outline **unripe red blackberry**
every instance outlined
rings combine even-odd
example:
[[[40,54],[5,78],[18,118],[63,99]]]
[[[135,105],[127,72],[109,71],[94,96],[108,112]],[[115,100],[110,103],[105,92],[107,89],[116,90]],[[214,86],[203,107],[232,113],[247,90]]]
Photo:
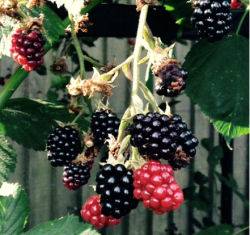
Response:
[[[131,135],[131,144],[135,147],[137,147],[140,154],[149,158],[158,160],[162,158],[168,160],[171,165],[176,169],[182,167],[184,167],[190,163],[195,154],[195,148],[198,144],[197,138],[193,136],[192,132],[188,129],[186,124],[179,115],[174,115],[170,117],[166,115],[157,113],[158,112],[152,113],[150,112],[145,115],[141,114],[136,115],[133,119],[133,124],[129,127],[129,131]],[[180,158],[180,149],[186,154],[186,158]]]
[[[47,142],[47,152],[48,160],[50,161],[51,165],[55,167],[58,166],[64,166],[68,164],[78,156],[81,152],[82,151],[81,136],[78,130],[70,126],[66,126],[62,127],[60,126],[53,130],[53,131],[49,136]]]
[[[89,198],[88,199],[82,207],[81,212],[81,216],[84,221],[88,222],[94,226],[95,228],[100,229],[104,227],[116,225],[120,223],[120,219],[116,219],[110,216],[105,216],[102,212],[101,213],[102,209],[100,202],[100,196],[96,195],[94,195]]]
[[[117,138],[120,121],[116,114],[109,110],[105,110],[101,109],[102,110],[98,110],[92,115],[91,124],[91,130],[93,134],[94,140],[95,145],[99,147],[100,147],[106,143],[104,142],[108,139],[108,135],[111,134],[115,137]]]
[[[69,163],[68,165],[64,167],[63,178],[63,182],[64,186],[70,190],[75,190],[88,183],[88,181],[90,177],[90,171],[92,167],[92,164],[88,163],[83,164],[79,163],[80,164],[74,163]]]
[[[138,200],[142,200],[145,207],[153,210],[156,214],[161,214],[172,211],[178,209],[184,200],[183,193],[181,187],[177,183],[174,178],[174,174],[173,170],[171,166],[166,164],[162,164],[157,161],[149,161],[140,168],[135,170],[133,174],[134,182],[134,197],[138,199]]]
[[[23,67],[24,70],[29,71],[35,70],[44,62],[43,57],[45,53],[44,50],[44,46],[45,42],[41,33],[38,29],[33,29],[28,30],[24,29],[17,29],[12,36],[11,47],[11,53],[14,60]]]
[[[193,0],[194,11],[191,20],[198,34],[202,38],[206,38],[211,41],[215,41],[221,39],[230,32],[231,28],[232,19],[232,15],[230,11],[230,3],[226,0]]]
[[[169,97],[173,97],[178,96],[181,92],[181,91],[185,89],[187,76],[187,72],[183,69],[177,61],[173,59],[166,59],[159,62],[157,64],[153,65],[153,70],[154,76],[156,76],[157,77],[155,90],[158,95]]]
[[[96,192],[101,195],[102,213],[107,216],[111,216],[118,219],[127,214],[133,209],[137,207],[138,201],[134,198],[133,193],[134,188],[133,183],[132,171],[126,169],[124,165],[118,164],[114,166],[109,164],[105,164],[99,172],[96,177],[97,186],[96,188]]]

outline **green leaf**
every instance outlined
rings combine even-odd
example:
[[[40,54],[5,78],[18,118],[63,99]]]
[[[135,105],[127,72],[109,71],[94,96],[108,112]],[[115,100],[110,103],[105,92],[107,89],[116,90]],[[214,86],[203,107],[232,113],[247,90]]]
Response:
[[[224,224],[220,224],[222,225],[217,225],[206,228],[206,229],[199,232],[194,235],[232,235],[233,233],[233,227],[230,225]]]
[[[18,184],[4,183],[3,183],[0,189],[0,234],[9,235],[20,235],[26,223],[28,215],[28,200],[27,196],[22,188]]]
[[[209,155],[207,159],[208,162],[211,167],[214,168],[220,163],[220,161],[223,157],[223,150],[221,146],[216,146],[214,147],[213,147],[209,153]]]
[[[187,87],[186,92],[193,102],[199,105],[202,111],[213,120],[219,120],[221,121],[216,123],[216,128],[222,133],[232,138],[246,133],[246,129],[249,123],[248,112],[248,89],[249,85],[248,76],[248,40],[241,36],[234,35],[218,42],[210,43],[205,40],[201,41],[194,46],[188,54],[185,61],[184,66],[189,72],[189,78],[187,82]],[[240,127],[244,127],[244,130]]]
[[[11,138],[18,143],[23,145],[28,148],[32,148],[35,150],[45,150],[46,144],[46,140],[53,127],[57,126],[56,120],[66,123],[74,119],[75,115],[69,113],[67,109],[63,106],[39,100],[34,100],[23,98],[18,98],[16,99],[12,99],[6,104],[6,108],[0,111],[0,115],[1,133],[6,135]],[[88,126],[88,121],[82,118],[77,122],[85,131]]]
[[[244,135],[246,135],[250,133],[250,131],[249,127],[246,127],[232,124],[231,122],[227,122],[218,120],[213,120],[212,123],[216,130],[227,138],[231,139],[234,138]]]
[[[85,235],[83,234],[90,235],[99,235],[98,231],[93,230],[89,224],[83,224],[85,223],[79,221],[79,217],[71,215],[65,217],[42,224],[37,226],[22,235],[43,235],[47,234],[52,235],[61,235],[65,234],[76,235]]]
[[[9,174],[14,171],[16,164],[16,153],[12,147],[10,145],[6,139],[5,136],[1,135],[0,136],[0,182],[2,182],[8,179]]]
[[[50,44],[56,43],[59,40],[60,36],[64,35],[65,31],[65,28],[62,19],[49,7],[45,5],[42,7],[40,7],[29,9],[24,6],[22,6],[23,11],[32,16],[33,17],[39,17],[41,13],[42,14],[44,15],[43,26],[44,32],[46,37]]]

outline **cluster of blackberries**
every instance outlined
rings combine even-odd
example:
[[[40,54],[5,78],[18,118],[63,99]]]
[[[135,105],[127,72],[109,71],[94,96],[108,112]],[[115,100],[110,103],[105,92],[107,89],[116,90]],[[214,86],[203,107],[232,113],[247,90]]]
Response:
[[[226,0],[196,0],[193,2],[194,10],[191,20],[198,34],[202,38],[206,38],[211,41],[215,41],[221,39],[230,32],[231,28],[232,19],[232,15],[230,11],[230,3]]]
[[[44,46],[45,42],[41,33],[38,29],[31,30],[21,29],[17,29],[12,36],[12,40],[11,51],[13,59],[19,64],[22,65],[23,69],[27,71],[31,71],[37,69],[44,62],[43,59],[44,53],[45,55]]]
[[[55,128],[48,138],[47,143],[47,153],[48,159],[53,167],[64,166],[63,178],[63,182],[65,187],[71,190],[75,190],[87,183],[90,177],[90,172],[92,164],[88,162],[84,164],[71,162],[76,159],[78,155],[82,152],[81,136],[78,130],[71,126],[66,126],[62,127],[60,126]]]
[[[133,176],[132,171],[126,169],[124,165],[120,164],[115,165],[105,164],[99,172],[96,177],[97,186],[96,188],[96,192],[101,195],[102,213],[106,216],[111,216],[118,219],[127,214],[133,209],[137,207],[138,201],[134,198],[133,193],[134,188],[133,185]]]
[[[99,148],[104,145],[106,141],[109,137],[108,135],[110,134],[114,136],[115,137],[117,137],[119,128],[120,122],[119,118],[110,110],[105,109],[101,109],[92,114],[91,123],[91,131],[93,134],[94,142],[95,146],[99,147]]]
[[[173,97],[177,96],[185,89],[186,85],[187,74],[188,74],[180,65],[176,60],[171,59],[167,59],[167,60],[162,61],[159,65],[153,66],[153,70],[154,76],[156,76],[157,77],[155,89],[157,94],[163,96],[161,95],[168,97]]]
[[[182,121],[182,118],[178,115],[174,115],[170,117],[166,115],[155,112],[150,112],[145,115],[141,114],[136,115],[133,119],[133,124],[129,127],[129,131],[131,135],[131,144],[138,148],[140,154],[153,159],[157,160],[162,158],[168,160],[171,165],[176,169],[187,166],[195,155],[196,153],[195,147],[198,145],[198,140],[187,127],[186,123]]]

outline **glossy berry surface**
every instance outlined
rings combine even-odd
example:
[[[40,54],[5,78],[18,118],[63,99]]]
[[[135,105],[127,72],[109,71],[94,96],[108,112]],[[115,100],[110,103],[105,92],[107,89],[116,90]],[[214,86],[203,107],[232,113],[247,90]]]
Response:
[[[64,127],[57,127],[49,136],[47,142],[47,152],[48,160],[50,161],[51,165],[55,167],[58,166],[64,166],[68,164],[77,157],[77,155],[81,153],[82,149],[81,143],[81,139],[79,131],[74,128],[70,126],[66,126]]]
[[[133,180],[132,171],[125,169],[124,165],[118,164],[114,166],[109,164],[105,164],[99,172],[96,177],[97,186],[96,188],[96,192],[101,195],[102,213],[107,216],[111,216],[115,218],[120,218],[125,215],[129,213],[132,209],[136,208],[139,202],[134,198],[133,193],[134,188],[133,185]]]
[[[68,165],[64,167],[63,178],[63,182],[64,186],[70,190],[75,190],[86,184],[87,184],[88,181],[90,177],[91,164],[85,163],[87,164],[81,164],[69,163]]]
[[[215,41],[221,39],[230,32],[231,28],[232,19],[232,15],[230,11],[230,3],[226,0],[196,0],[193,2],[194,10],[191,20],[198,34],[202,38],[207,38],[211,41]]]
[[[156,84],[155,89],[157,94],[161,96],[172,97],[178,96],[185,88],[186,84],[187,74],[188,74],[184,69],[180,67],[180,65],[174,62],[169,62],[162,66],[160,70],[154,75],[158,77],[157,81],[156,79]]]
[[[174,115],[170,117],[166,115],[155,112],[153,113],[150,112],[145,115],[141,114],[136,115],[133,119],[133,124],[130,126],[129,131],[131,135],[131,143],[133,146],[138,148],[140,154],[155,160],[162,159],[168,160],[171,165],[176,169],[187,166],[192,160],[196,153],[196,149],[195,149],[198,144],[198,140],[187,127],[186,123],[182,119],[179,115]]]
[[[96,195],[94,195],[88,198],[88,199],[82,207],[81,212],[81,216],[84,221],[88,222],[94,226],[95,228],[100,229],[104,227],[116,225],[120,223],[120,220],[118,219],[113,218],[110,216],[105,216],[102,212],[101,213],[102,209],[100,202],[100,196]]]
[[[161,214],[172,211],[178,209],[184,200],[183,194],[182,190],[175,180],[174,177],[174,172],[171,166],[166,164],[162,164],[157,161],[149,161],[140,168],[135,170],[133,175],[134,179],[134,197],[142,201],[145,207],[153,210],[156,214]]]
[[[109,110],[98,110],[92,115],[91,124],[91,130],[93,134],[94,140],[95,145],[99,147],[100,147],[105,144],[105,142],[108,138],[109,133],[110,134],[117,138],[118,133],[118,129],[119,127],[120,121],[116,114]]]
[[[45,42],[41,33],[39,30],[33,30],[17,29],[12,36],[11,47],[11,53],[14,60],[23,67],[24,70],[29,71],[35,70],[44,62],[43,58],[44,54],[44,46]]]

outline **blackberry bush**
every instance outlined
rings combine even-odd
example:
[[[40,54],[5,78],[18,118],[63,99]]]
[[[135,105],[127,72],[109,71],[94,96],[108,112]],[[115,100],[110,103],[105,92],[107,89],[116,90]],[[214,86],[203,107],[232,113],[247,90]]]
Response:
[[[232,19],[232,15],[230,11],[230,3],[226,0],[218,1],[220,0],[194,0],[193,3],[194,9],[193,14],[191,20],[198,34],[202,38],[208,38],[208,40],[213,41],[219,40],[221,39],[230,32],[231,28]]]
[[[29,71],[36,70],[39,66],[43,64],[43,57],[45,53],[44,48],[43,49],[45,42],[41,33],[38,29],[33,29],[28,30],[24,29],[17,29],[12,36],[12,40],[11,53],[14,60],[23,67],[24,70]]]
[[[88,162],[84,164],[78,163],[70,163],[66,166],[64,167],[63,178],[63,182],[64,186],[70,190],[75,190],[88,183],[88,181],[90,177],[90,172],[92,167],[92,163]]]
[[[58,166],[64,166],[68,164],[77,157],[77,155],[81,153],[82,149],[81,140],[81,136],[78,130],[70,126],[65,126],[63,127],[59,126],[48,136],[47,145],[47,152],[48,160],[50,161],[51,165],[55,167]]]
[[[117,138],[120,121],[116,114],[109,110],[105,110],[101,109],[102,110],[98,110],[92,115],[91,124],[91,130],[93,134],[94,140],[95,145],[99,147],[100,147],[106,143],[104,142],[108,139],[108,135],[111,134],[115,137]]]
[[[127,214],[133,209],[137,207],[138,202],[133,196],[133,180],[132,171],[126,169],[124,165],[118,164],[114,166],[110,164],[106,164],[99,172],[96,177],[97,186],[96,188],[96,192],[101,195],[102,213],[107,216],[111,216],[118,219]]]
[[[155,76],[157,77],[155,89],[157,94],[161,96],[172,97],[178,96],[185,88],[186,85],[187,73],[180,65],[176,60],[170,59],[168,59],[163,61],[158,65],[154,65],[153,68],[154,77]]]
[[[131,135],[131,144],[138,148],[140,154],[153,159],[160,159],[162,158],[168,160],[171,165],[176,169],[187,166],[195,155],[196,151],[195,148],[198,144],[198,140],[187,127],[186,123],[182,121],[182,118],[178,115],[174,115],[170,117],[166,115],[155,112],[150,112],[145,115],[141,114],[136,115],[133,119],[133,124],[129,127],[129,131]]]

